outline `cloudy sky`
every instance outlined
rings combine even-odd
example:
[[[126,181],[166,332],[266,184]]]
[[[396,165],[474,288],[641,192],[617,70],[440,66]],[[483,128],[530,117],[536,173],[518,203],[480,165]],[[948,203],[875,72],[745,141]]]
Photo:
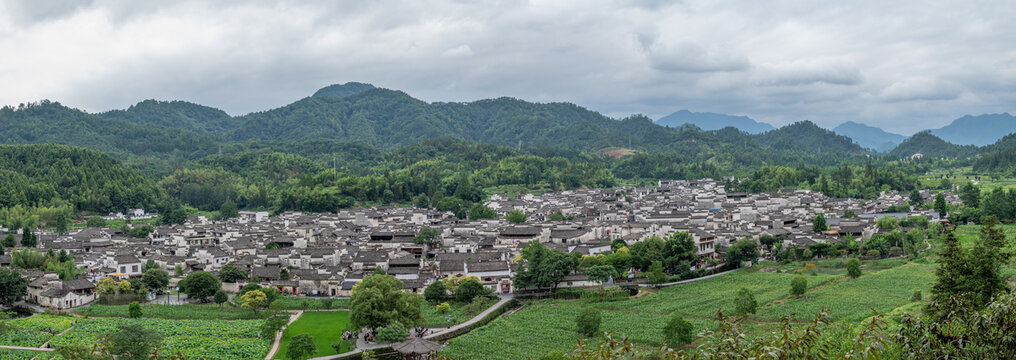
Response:
[[[543,102],[568,101],[617,117],[640,112],[656,118],[680,109],[745,115],[777,125],[808,119],[830,128],[850,119],[905,134],[944,125],[960,115],[1016,111],[1016,2],[858,1],[489,1],[338,1],[22,1],[0,0],[0,105],[49,99],[92,112],[126,107],[143,99],[185,100],[220,108],[234,115],[278,107],[308,95],[327,84],[360,81],[403,91],[427,101],[464,101],[503,96]]]

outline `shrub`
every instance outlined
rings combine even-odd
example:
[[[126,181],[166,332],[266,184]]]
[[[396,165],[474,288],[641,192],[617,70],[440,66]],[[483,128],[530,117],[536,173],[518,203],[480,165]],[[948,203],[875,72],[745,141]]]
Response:
[[[436,305],[436,311],[441,314],[446,314],[451,311],[451,307],[449,303],[448,304],[447,302]]]
[[[593,308],[586,308],[580,313],[576,319],[576,329],[578,333],[584,336],[589,337],[598,336],[601,322],[601,317],[599,311]]]
[[[681,345],[690,344],[694,339],[694,326],[683,318],[680,314],[674,313],[669,319],[663,329],[664,338],[674,347]]]
[[[128,316],[131,318],[139,318],[143,316],[143,313],[141,307],[139,303],[135,301],[136,302],[131,302],[128,307]]]
[[[755,314],[758,306],[757,302],[750,290],[746,288],[742,287],[738,292],[735,299],[735,314],[742,315]]]
[[[213,294],[213,299],[215,303],[220,305],[228,301],[228,296],[224,291],[220,289],[220,290],[216,291],[214,295]]]
[[[796,276],[791,282],[791,295],[799,297],[805,293],[807,289],[807,281],[804,277]]]
[[[304,359],[309,357],[317,352],[316,346],[313,341],[313,338],[308,334],[300,334],[293,337],[290,342],[286,355],[288,359]]]
[[[334,306],[334,299],[328,298],[321,300],[322,306],[323,308],[328,309],[332,309]]]
[[[848,260],[846,265],[847,269],[847,274],[852,278],[858,278],[861,274],[860,265],[861,265],[859,260],[855,258]]]
[[[913,301],[922,301],[922,294],[921,290],[914,290],[914,291],[910,300]]]
[[[485,309],[483,299],[482,297],[476,297],[470,303],[463,307],[463,310],[468,314],[473,315],[481,313]]]
[[[380,328],[377,332],[377,340],[384,343],[392,343],[404,341],[408,338],[408,332],[402,324],[396,322]]]

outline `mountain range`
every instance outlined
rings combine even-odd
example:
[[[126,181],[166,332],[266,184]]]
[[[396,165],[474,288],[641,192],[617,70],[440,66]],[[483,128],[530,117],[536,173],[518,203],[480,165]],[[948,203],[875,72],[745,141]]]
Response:
[[[1008,134],[1016,133],[1016,118],[1008,113],[999,114],[966,115],[941,128],[923,130],[951,144],[962,145],[989,146]],[[748,117],[706,112],[702,113],[681,110],[656,120],[657,124],[675,128],[690,124],[704,130],[717,130],[726,127],[732,127],[749,134],[759,134],[775,129],[771,124],[756,121]],[[851,121],[848,121],[832,129],[837,134],[846,136],[862,147],[884,153],[889,153],[906,140],[908,136],[887,132],[880,128]]]
[[[733,127],[745,132],[752,134],[757,134],[776,129],[772,125],[762,122],[758,122],[746,116],[736,116],[724,114],[705,112],[692,112],[688,110],[680,110],[655,121],[657,124],[669,127],[679,127],[685,124],[692,124],[704,130],[718,130],[727,127]]]
[[[895,148],[908,138],[902,135],[887,132],[879,128],[850,121],[848,121],[832,129],[835,133],[846,136],[850,138],[863,147],[875,150],[881,152],[889,152]]]
[[[239,147],[265,149],[296,154],[321,162],[343,157],[362,162],[361,155],[372,157],[431,139],[446,138],[518,148],[553,156],[564,151],[594,153],[620,148],[630,152],[675,153],[685,162],[720,161],[727,165],[753,167],[762,164],[795,164],[828,165],[847,158],[862,158],[874,154],[864,148],[903,157],[920,151],[938,157],[973,155],[989,148],[955,145],[932,132],[903,141],[903,137],[860,124],[846,123],[830,132],[807,120],[778,128],[744,117],[682,110],[654,122],[640,114],[618,120],[570,103],[535,103],[507,97],[466,102],[423,102],[401,91],[379,88],[361,82],[326,86],[312,95],[278,108],[233,117],[216,108],[182,101],[144,100],[129,108],[92,114],[50,101],[0,109],[0,144],[50,143],[80,146],[101,151],[137,165],[155,165],[162,173],[212,154]],[[1008,113],[983,117],[964,117],[961,126],[977,128],[969,123],[985,120],[1004,127]],[[681,121],[691,121],[692,126],[682,126]]]

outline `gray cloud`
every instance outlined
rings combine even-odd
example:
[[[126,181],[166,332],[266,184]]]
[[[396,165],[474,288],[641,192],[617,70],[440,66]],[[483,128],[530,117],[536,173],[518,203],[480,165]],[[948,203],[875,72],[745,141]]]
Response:
[[[261,1],[207,1],[146,2],[115,0],[47,2],[26,0],[0,2],[0,99],[0,104],[14,104],[48,98],[93,112],[126,107],[145,98],[188,100],[239,114],[285,105],[333,82],[360,81],[401,90],[427,101],[466,101],[506,95],[536,101],[569,101],[616,117],[641,112],[657,118],[681,108],[745,115],[779,125],[808,118],[828,128],[851,119],[903,133],[938,127],[962,115],[1016,110],[1016,54],[1010,46],[1016,42],[1016,3],[961,7],[946,1],[773,2],[651,1],[581,2],[551,1],[512,2],[404,1],[337,2]]]

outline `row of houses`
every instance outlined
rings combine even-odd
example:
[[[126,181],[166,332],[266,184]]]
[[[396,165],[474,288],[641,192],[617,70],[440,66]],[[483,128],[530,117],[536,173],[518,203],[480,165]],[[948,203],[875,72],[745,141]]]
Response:
[[[204,271],[216,272],[231,263],[250,273],[252,282],[275,287],[286,293],[303,296],[348,296],[356,283],[379,268],[403,281],[406,291],[421,292],[431,282],[450,276],[475,276],[497,293],[512,293],[516,254],[530,242],[538,241],[554,249],[588,255],[609,252],[613,241],[620,239],[630,245],[651,236],[664,237],[679,231],[691,233],[702,261],[720,258],[725,248],[734,240],[777,234],[789,245],[804,246],[815,243],[836,241],[845,234],[864,239],[876,232],[874,216],[847,219],[838,217],[846,212],[871,213],[906,202],[907,196],[892,191],[875,200],[833,199],[811,191],[788,191],[766,194],[728,193],[720,183],[710,179],[683,181],[662,181],[653,187],[630,187],[615,189],[587,189],[513,197],[495,193],[485,204],[499,213],[499,219],[474,221],[458,220],[451,213],[422,208],[378,207],[311,214],[289,212],[270,217],[267,212],[241,212],[239,218],[215,222],[202,217],[190,217],[184,225],[158,226],[147,238],[130,238],[119,229],[88,228],[67,234],[40,234],[38,248],[73,253],[79,266],[88,270],[80,279],[62,281],[41,271],[26,271],[32,285],[26,300],[45,306],[64,308],[83,305],[95,299],[94,283],[103,277],[140,278],[144,264],[152,261],[172,275]],[[413,238],[426,226],[439,232],[437,247],[416,243]],[[833,232],[811,233],[811,218],[826,213]],[[511,224],[503,216],[515,209],[529,214],[525,224]],[[583,274],[571,274],[560,287],[590,285]],[[237,291],[243,283],[223,285],[227,291]],[[0,267],[10,263],[10,255],[0,257]]]

